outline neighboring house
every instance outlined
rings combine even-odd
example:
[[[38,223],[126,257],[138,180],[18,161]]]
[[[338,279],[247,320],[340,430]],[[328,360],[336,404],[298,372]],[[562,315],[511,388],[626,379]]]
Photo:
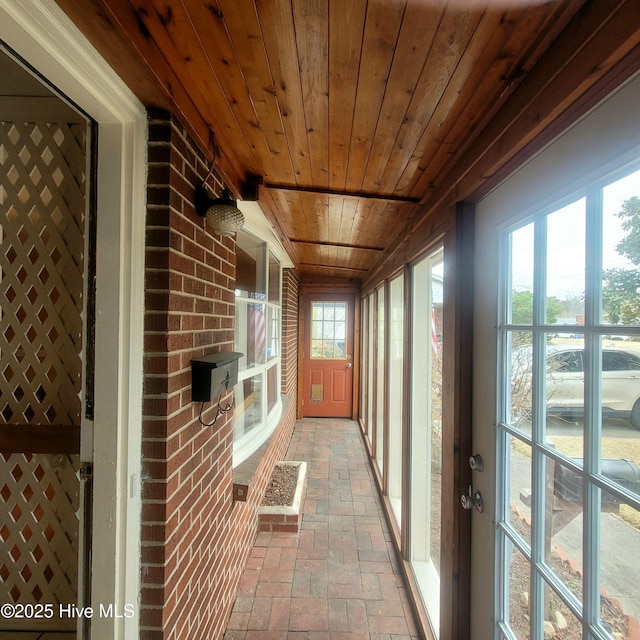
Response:
[[[601,566],[615,561],[600,551],[615,544],[602,524],[599,493],[604,488],[631,512],[640,513],[640,498],[600,474],[601,442],[597,357],[584,387],[583,467],[570,450],[549,445],[542,411],[534,408],[527,429],[511,423],[510,348],[520,339],[531,347],[531,362],[543,363],[548,326],[541,304],[529,325],[510,325],[508,303],[520,231],[529,226],[534,300],[545,300],[546,281],[557,276],[552,252],[568,247],[583,278],[585,352],[597,356],[606,327],[598,313],[603,256],[616,245],[607,234],[621,199],[640,194],[640,13],[634,1],[547,3],[520,10],[506,2],[476,13],[454,2],[438,16],[418,3],[290,3],[238,3],[0,0],[0,386],[1,601],[112,607],[89,621],[72,610],[26,625],[40,630],[70,630],[92,639],[220,639],[257,529],[256,512],[275,462],[284,457],[297,417],[342,416],[359,421],[425,638],[541,638],[548,582],[587,637],[612,637],[600,618]],[[583,482],[584,593],[577,595],[545,566],[545,524],[523,533],[513,515],[514,441],[526,452],[534,518],[550,517],[545,465],[564,465]],[[237,384],[209,405],[191,401],[191,360],[224,351],[241,353]],[[236,235],[220,236],[195,209],[194,190],[206,180],[216,198],[228,187],[239,197],[246,224]],[[180,37],[208,21],[219,46]],[[480,491],[485,510],[462,511],[459,496]],[[531,594],[510,591],[515,556]],[[522,597],[529,598],[531,626],[514,612]],[[532,381],[533,396],[543,408],[544,374]],[[334,114],[333,94],[340,93],[351,119]],[[359,49],[369,51],[379,66],[357,65]],[[437,72],[426,72],[427,53],[442,56]],[[21,620],[0,621],[0,630],[25,630]],[[468,465],[472,453],[484,458],[484,472]],[[617,335],[638,336],[640,328],[616,326]],[[296,23],[309,37],[286,40]],[[340,39],[338,24],[359,37]],[[329,390],[327,378],[345,386]]]

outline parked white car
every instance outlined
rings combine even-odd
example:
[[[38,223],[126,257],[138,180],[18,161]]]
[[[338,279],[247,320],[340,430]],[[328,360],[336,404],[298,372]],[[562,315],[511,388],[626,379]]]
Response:
[[[613,348],[602,348],[602,375],[601,388],[603,416],[610,415],[628,420],[635,429],[640,429],[640,352]],[[547,403],[547,414],[565,417],[581,416],[583,412],[584,378],[583,349],[570,346],[562,347],[558,346],[547,357],[547,374],[546,381]]]

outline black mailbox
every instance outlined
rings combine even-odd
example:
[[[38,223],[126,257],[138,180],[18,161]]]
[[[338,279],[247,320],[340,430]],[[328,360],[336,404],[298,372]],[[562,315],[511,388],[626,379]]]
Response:
[[[630,491],[640,495],[640,468],[632,461],[621,459],[602,459],[601,464],[602,475]],[[567,501],[578,502],[583,502],[583,488],[582,477],[560,464],[555,464],[554,493],[558,497]],[[601,503],[620,504],[619,500],[609,492],[603,490],[601,494]],[[582,458],[572,458],[577,463],[582,465]]]
[[[209,402],[216,399],[237,383],[238,377],[238,361],[244,354],[237,352],[224,351],[192,360],[192,402]]]

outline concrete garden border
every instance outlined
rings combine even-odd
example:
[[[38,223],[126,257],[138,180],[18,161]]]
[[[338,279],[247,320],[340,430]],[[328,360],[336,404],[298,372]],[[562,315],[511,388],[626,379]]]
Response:
[[[291,532],[295,533],[299,531],[302,515],[302,507],[304,499],[304,493],[307,476],[307,463],[303,461],[282,461],[276,462],[276,466],[293,466],[298,467],[298,476],[293,500],[291,505],[260,506],[258,510],[258,527],[259,531],[283,532]]]

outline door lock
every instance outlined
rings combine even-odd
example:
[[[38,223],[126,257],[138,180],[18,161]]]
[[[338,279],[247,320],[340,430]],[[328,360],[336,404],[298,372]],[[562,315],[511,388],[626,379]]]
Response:
[[[482,472],[484,469],[484,462],[482,456],[479,454],[475,454],[469,458],[469,464],[470,468],[474,471]]]
[[[470,484],[468,488],[468,493],[461,496],[461,505],[463,509],[468,510],[474,508],[480,513],[482,513],[484,509],[484,505],[482,496],[480,491],[478,490],[474,492],[472,487]]]

